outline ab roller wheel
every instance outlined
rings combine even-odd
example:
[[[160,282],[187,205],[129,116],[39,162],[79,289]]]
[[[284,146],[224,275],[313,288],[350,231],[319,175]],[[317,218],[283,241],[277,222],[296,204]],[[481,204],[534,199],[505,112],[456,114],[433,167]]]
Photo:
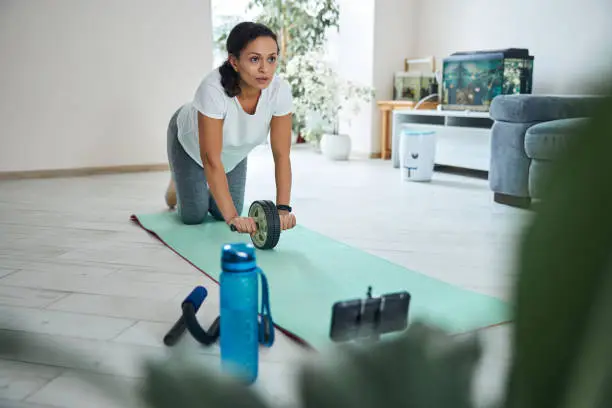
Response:
[[[271,200],[260,200],[252,202],[247,215],[254,220],[257,228],[257,232],[250,237],[254,246],[259,249],[272,249],[277,245],[280,238],[281,230],[281,224],[280,219],[276,205]],[[232,224],[231,228],[234,232],[237,229]]]
[[[260,200],[252,203],[249,209],[248,216],[254,219],[257,227],[257,231],[251,238],[254,246],[260,249],[270,249],[275,247],[280,239],[281,227],[280,218],[276,206],[272,201],[266,200]]]

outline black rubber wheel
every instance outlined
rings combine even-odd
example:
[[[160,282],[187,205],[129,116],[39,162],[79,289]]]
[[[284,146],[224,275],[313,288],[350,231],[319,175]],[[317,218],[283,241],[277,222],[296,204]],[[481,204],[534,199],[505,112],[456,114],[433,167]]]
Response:
[[[273,249],[278,243],[280,238],[281,230],[280,218],[275,204],[269,200],[260,200],[252,202],[247,215],[255,220],[257,227],[257,231],[251,238],[255,247],[259,249]]]

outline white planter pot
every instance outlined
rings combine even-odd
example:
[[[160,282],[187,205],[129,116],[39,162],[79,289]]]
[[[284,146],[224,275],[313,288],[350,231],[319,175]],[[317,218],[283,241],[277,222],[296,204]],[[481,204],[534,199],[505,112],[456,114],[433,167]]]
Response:
[[[322,154],[329,159],[334,160],[348,160],[351,150],[351,137],[345,134],[323,134],[320,144]]]

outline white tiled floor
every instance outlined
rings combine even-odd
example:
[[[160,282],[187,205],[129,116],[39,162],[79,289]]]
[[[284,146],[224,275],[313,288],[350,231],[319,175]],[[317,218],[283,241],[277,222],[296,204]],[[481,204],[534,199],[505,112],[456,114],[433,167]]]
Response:
[[[0,353],[0,406],[29,407],[115,407],[115,403],[88,389],[82,379],[84,374],[123,376],[127,384],[139,383],[142,358],[161,358],[168,353],[161,340],[178,315],[178,304],[196,283],[207,285],[204,276],[129,221],[130,214],[164,210],[163,194],[168,180],[167,172],[56,179],[9,181],[0,183],[0,332],[16,339],[26,330],[42,344],[67,346],[87,359],[77,362],[40,350],[28,356]],[[522,224],[529,219],[526,212],[493,203],[486,180],[438,173],[431,183],[401,183],[398,169],[393,169],[389,161],[359,160],[332,163],[301,145],[293,154],[293,203],[298,222],[312,229],[418,271],[476,291],[507,298],[513,278],[514,245]],[[276,346],[263,352],[260,389],[273,403],[292,403],[294,370],[307,353],[278,333]],[[475,388],[482,398],[494,397],[500,389],[504,365],[507,361],[508,327],[485,331],[487,354]],[[264,146],[250,158],[247,201],[274,197],[274,176],[272,158]],[[187,337],[183,343],[205,364],[218,364],[218,348],[202,349]],[[200,313],[203,324],[209,325],[218,311],[209,309]]]

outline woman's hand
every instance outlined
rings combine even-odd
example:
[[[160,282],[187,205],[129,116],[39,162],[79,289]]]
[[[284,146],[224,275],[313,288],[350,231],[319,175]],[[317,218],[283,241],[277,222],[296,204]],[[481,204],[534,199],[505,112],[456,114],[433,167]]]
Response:
[[[253,218],[249,217],[241,217],[237,216],[232,219],[228,222],[229,225],[235,227],[235,230],[241,233],[245,233],[254,234],[257,230],[257,226]],[[279,215],[281,227],[281,231],[293,228],[296,224],[296,217],[291,213],[284,211],[279,211]]]
[[[256,232],[257,228],[256,224],[253,218],[249,217],[242,217],[238,216],[230,220],[228,224],[235,227],[238,232],[242,233],[246,233],[253,234]]]
[[[296,219],[295,215],[286,211],[279,211],[280,220],[281,224],[281,231],[293,228],[296,224]]]

